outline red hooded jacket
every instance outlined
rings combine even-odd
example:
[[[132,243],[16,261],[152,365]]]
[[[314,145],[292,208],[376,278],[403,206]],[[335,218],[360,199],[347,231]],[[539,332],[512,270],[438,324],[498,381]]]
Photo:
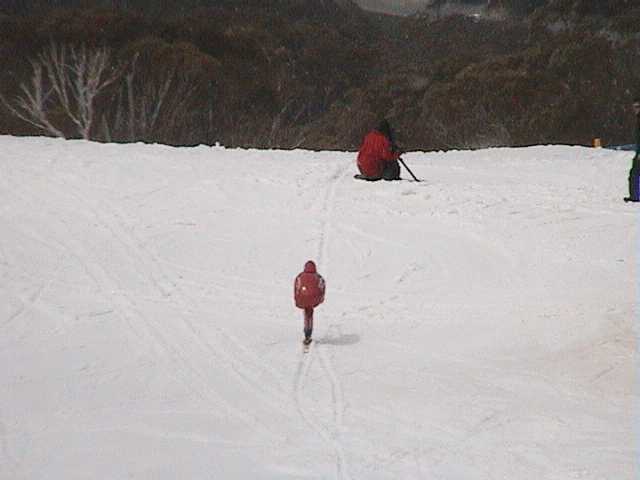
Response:
[[[294,283],[294,297],[296,306],[300,308],[313,308],[324,302],[325,284],[323,277],[316,272],[316,267],[314,261],[308,261],[305,265],[304,271],[297,276]]]
[[[382,133],[377,130],[373,130],[365,136],[363,143],[359,151],[357,161],[358,168],[361,174],[373,178],[382,176],[383,170],[386,162],[391,162],[396,160],[400,157],[400,152],[393,152],[390,140]]]

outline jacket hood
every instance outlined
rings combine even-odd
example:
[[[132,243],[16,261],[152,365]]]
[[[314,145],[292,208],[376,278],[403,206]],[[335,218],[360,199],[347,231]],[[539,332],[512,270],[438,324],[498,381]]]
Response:
[[[304,270],[305,273],[316,273],[316,266],[314,262],[310,260],[305,263]]]

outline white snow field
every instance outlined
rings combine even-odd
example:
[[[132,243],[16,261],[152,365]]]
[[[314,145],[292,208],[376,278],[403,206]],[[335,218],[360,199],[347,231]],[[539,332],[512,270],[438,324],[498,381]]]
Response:
[[[638,205],[622,203],[632,153],[568,146],[548,146],[405,154],[404,160],[424,182],[366,182],[354,180],[355,153],[125,145],[0,136],[0,479],[386,479],[507,480],[638,479],[639,419],[637,316]],[[314,341],[308,354],[302,353],[302,313],[293,304],[293,279],[312,258],[327,281],[326,302],[315,311]]]

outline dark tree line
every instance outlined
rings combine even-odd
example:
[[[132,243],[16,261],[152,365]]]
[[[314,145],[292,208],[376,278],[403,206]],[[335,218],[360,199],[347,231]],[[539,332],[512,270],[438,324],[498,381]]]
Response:
[[[610,0],[595,3],[578,0],[502,0],[489,3],[525,16],[503,19],[458,16],[428,17],[393,17],[365,13],[350,2],[299,0],[188,0],[180,3],[161,0],[35,0],[31,2],[4,1],[0,5],[0,56],[4,61],[0,76],[0,133],[53,135],[107,141],[147,141],[181,145],[203,143],[264,147],[357,148],[363,133],[384,115],[392,121],[405,148],[451,148],[555,142],[588,143],[596,136],[608,143],[627,143],[632,129],[629,103],[640,87],[640,31],[632,20],[640,12],[633,2]]]

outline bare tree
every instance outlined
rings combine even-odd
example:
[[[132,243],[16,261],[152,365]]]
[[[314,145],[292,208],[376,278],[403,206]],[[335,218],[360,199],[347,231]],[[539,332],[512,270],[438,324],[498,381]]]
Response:
[[[23,95],[17,97],[13,104],[0,95],[0,100],[11,113],[24,121],[53,136],[60,137],[64,137],[64,134],[51,123],[47,117],[45,105],[52,91],[44,92],[43,83],[42,65],[32,61],[33,73],[30,85],[24,84],[19,85]]]
[[[200,79],[196,73],[186,70],[178,65],[167,66],[161,71],[153,72],[139,65],[138,55],[131,62],[124,76],[124,83],[113,100],[110,118],[103,118],[103,131],[113,132],[115,139],[129,141],[160,141],[164,142],[181,138],[181,131],[192,126],[189,122],[193,101],[198,91],[205,91],[208,84]]]
[[[270,128],[264,139],[265,145],[271,148],[285,145],[295,148],[301,145],[306,138],[306,134],[299,133],[299,129],[294,128],[310,108],[314,93],[309,90],[296,88],[295,78],[305,75],[292,52],[281,46],[274,54],[280,59],[279,65],[275,68],[271,81],[279,106],[277,110],[272,113]],[[324,97],[322,101],[323,107],[329,104],[327,100],[333,92],[332,86],[328,85],[323,88]],[[276,65],[267,49],[262,49],[270,65]]]
[[[51,110],[61,111],[64,115],[76,128],[78,134],[85,139],[90,139],[95,119],[95,100],[98,95],[121,76],[121,70],[113,65],[109,49],[103,48],[90,50],[84,45],[78,48],[64,45],[60,46],[53,43],[48,48],[38,55],[37,60],[31,60],[33,72],[30,84],[23,83],[19,86],[22,93],[11,102],[2,97],[0,99],[13,114],[49,134],[60,137],[64,136],[62,127],[56,126],[52,120]]]

